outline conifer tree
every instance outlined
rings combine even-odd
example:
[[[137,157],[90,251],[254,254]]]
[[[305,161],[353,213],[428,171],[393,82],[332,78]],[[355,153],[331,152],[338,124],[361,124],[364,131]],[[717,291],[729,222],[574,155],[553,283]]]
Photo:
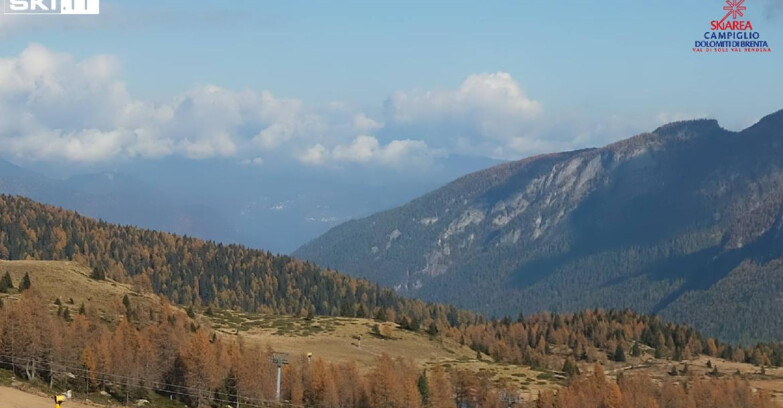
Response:
[[[409,320],[408,330],[415,332],[419,331],[420,327],[420,324],[419,320],[414,317]]]
[[[99,265],[92,269],[91,278],[95,280],[105,280],[106,278],[106,271],[103,265]]]
[[[358,309],[357,307],[356,317],[359,318],[366,318],[367,316],[367,314],[363,304],[359,304]]]
[[[562,370],[566,375],[567,377],[571,378],[576,376],[580,374],[578,367],[572,359],[568,358],[567,358],[562,369]]]
[[[425,407],[429,407],[429,392],[430,394],[428,380],[426,376],[426,371],[424,371],[419,377],[417,381],[417,386],[423,403]]]
[[[634,342],[634,345],[632,346],[631,355],[635,357],[640,357],[642,354],[641,348],[639,344],[639,342]]]
[[[435,336],[438,334],[438,328],[435,322],[433,321],[429,326],[427,332],[429,335],[434,337]]]
[[[0,280],[0,292],[5,293],[7,293],[9,290],[14,288],[12,280],[8,271],[6,271],[6,272]]]
[[[31,285],[31,280],[28,272],[26,272],[21,282],[19,287],[19,291],[22,292],[27,290],[30,289]]]
[[[625,362],[626,358],[624,350],[621,344],[619,344],[615,350],[613,357],[613,360],[617,362]]]

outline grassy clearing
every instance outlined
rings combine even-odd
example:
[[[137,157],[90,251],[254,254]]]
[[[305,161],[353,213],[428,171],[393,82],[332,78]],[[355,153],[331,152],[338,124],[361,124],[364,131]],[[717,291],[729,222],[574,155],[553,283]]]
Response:
[[[269,330],[273,335],[284,336],[304,337],[318,334],[334,332],[336,328],[346,325],[347,319],[332,317],[315,317],[311,319],[304,319],[290,316],[268,315],[231,311],[218,310],[210,312],[208,317],[214,329],[227,333],[246,333],[252,330]]]
[[[130,285],[120,283],[109,280],[99,281],[90,278],[91,269],[73,262],[47,261],[0,261],[0,277],[8,271],[17,289],[24,275],[28,272],[32,284],[31,288],[41,294],[53,310],[59,309],[54,303],[59,298],[63,308],[68,307],[74,316],[82,304],[91,309],[109,323],[115,323],[125,310],[122,300],[126,294],[133,305],[156,305],[160,303],[160,299],[156,296],[151,294],[143,294],[137,291]],[[9,294],[0,294],[4,301],[12,301],[20,295],[14,290]]]
[[[381,354],[410,359],[424,369],[440,365],[449,370],[468,370],[485,373],[497,383],[519,384],[520,388],[536,395],[540,389],[558,387],[560,382],[554,378],[526,384],[525,379],[536,377],[539,373],[527,367],[495,363],[487,356],[477,359],[476,352],[451,340],[440,338],[433,338],[425,333],[402,330],[395,324],[386,322],[382,323],[369,319],[333,317],[316,317],[310,320],[292,316],[273,316],[231,311],[213,311],[203,318],[219,332],[226,336],[241,335],[248,344],[255,344],[296,355],[311,353],[328,361],[339,362],[356,361],[362,370],[368,369]],[[376,334],[374,329],[376,325],[382,326],[386,337]]]

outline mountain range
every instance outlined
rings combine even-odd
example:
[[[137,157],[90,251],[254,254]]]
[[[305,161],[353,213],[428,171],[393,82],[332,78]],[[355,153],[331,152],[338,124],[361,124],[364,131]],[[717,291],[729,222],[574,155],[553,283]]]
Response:
[[[224,243],[238,243],[279,253],[287,253],[347,220],[397,206],[462,174],[495,164],[494,160],[451,157],[426,180],[415,180],[380,169],[360,172],[350,168],[328,168],[293,167],[270,160],[262,165],[249,165],[233,160],[188,160],[174,158],[107,163],[79,164],[36,162],[21,160],[18,164],[3,160],[0,151],[0,193],[23,195],[38,201],[59,206],[110,222],[189,235]]]
[[[345,223],[298,249],[293,255],[395,288],[398,292],[430,301],[444,302],[497,316],[546,310],[567,312],[591,308],[629,308],[689,324],[723,339],[742,342],[783,339],[783,299],[780,295],[783,285],[783,110],[739,132],[724,129],[714,120],[679,121],[604,147],[544,155],[495,166],[463,177],[406,205]]]
[[[73,176],[60,181],[0,159],[0,193],[26,196],[39,201],[72,209],[96,218],[128,225],[133,225],[219,240],[232,238],[231,228],[217,213],[207,206],[182,204],[171,197],[164,191],[127,174],[112,172],[91,173]]]

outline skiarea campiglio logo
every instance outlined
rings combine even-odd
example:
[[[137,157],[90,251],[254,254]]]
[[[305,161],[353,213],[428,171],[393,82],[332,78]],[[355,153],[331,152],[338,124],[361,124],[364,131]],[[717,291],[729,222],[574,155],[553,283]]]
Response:
[[[709,31],[704,32],[703,38],[695,41],[693,52],[702,53],[767,53],[772,51],[767,41],[763,39],[760,33],[754,29],[752,22],[744,19],[747,9],[746,0],[726,0],[723,9],[724,14],[721,19],[710,21]]]

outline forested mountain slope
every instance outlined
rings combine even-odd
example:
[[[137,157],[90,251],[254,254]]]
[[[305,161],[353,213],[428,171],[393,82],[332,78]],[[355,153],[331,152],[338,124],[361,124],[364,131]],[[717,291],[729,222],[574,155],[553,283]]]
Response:
[[[132,283],[144,290],[151,290],[177,303],[188,305],[213,305],[224,308],[280,314],[313,315],[369,316],[398,314],[421,320],[433,319],[453,324],[483,320],[472,313],[457,310],[454,306],[428,305],[420,301],[404,299],[395,293],[364,280],[354,279],[309,263],[237,245],[225,245],[184,236],[111,224],[82,216],[74,212],[42,204],[20,197],[0,195],[0,260],[70,260],[95,268],[105,269],[108,276],[118,281]]]
[[[495,315],[546,310],[574,311],[592,307],[631,308],[643,313],[655,313],[684,322],[727,340],[770,340],[783,338],[780,291],[783,285],[783,110],[738,133],[724,130],[713,119],[680,122],[601,148],[546,155],[508,163],[463,177],[402,207],[346,223],[299,249],[295,256],[397,288],[401,293],[432,301],[445,302]]]

